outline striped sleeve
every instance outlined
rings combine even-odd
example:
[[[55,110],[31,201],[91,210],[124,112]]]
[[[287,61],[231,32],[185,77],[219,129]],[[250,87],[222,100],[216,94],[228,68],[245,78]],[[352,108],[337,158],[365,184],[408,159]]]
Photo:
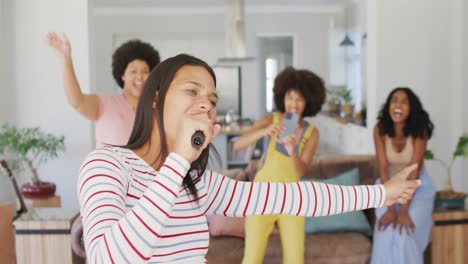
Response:
[[[173,206],[181,186],[183,177],[189,169],[189,163],[176,154],[169,155],[160,170],[137,203],[131,210],[127,210],[125,205],[130,176],[120,156],[110,149],[102,149],[93,151],[86,159],[80,170],[78,185],[78,193],[83,226],[83,233],[88,263],[145,263],[151,258],[152,250],[157,243],[164,224]]]
[[[383,207],[386,193],[383,185],[367,185],[349,186],[333,185],[308,181],[289,183],[272,183],[242,182],[233,180],[220,174],[212,173],[207,175],[209,184],[208,193],[208,199],[206,210],[207,214],[241,217],[254,215],[277,214],[285,214],[301,216],[325,216],[366,209],[368,208]]]

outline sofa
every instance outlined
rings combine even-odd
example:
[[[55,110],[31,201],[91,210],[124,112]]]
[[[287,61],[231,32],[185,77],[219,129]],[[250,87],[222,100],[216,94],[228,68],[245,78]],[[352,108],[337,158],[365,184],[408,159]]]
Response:
[[[368,263],[371,252],[371,239],[367,236],[357,232],[339,232],[335,233],[306,234],[305,257],[305,263]],[[243,228],[244,218],[230,218],[219,216],[209,216],[208,221],[211,238],[207,258],[208,263],[236,264],[241,263],[244,249]],[[326,179],[358,167],[361,184],[373,184],[378,176],[377,165],[375,156],[365,155],[322,155],[315,157],[310,165],[304,178],[311,179]],[[270,238],[265,255],[264,263],[273,264],[282,263],[282,250],[280,236],[274,231]],[[258,163],[254,160],[243,173],[228,173],[230,177],[240,180],[253,180]],[[374,221],[374,209],[369,209],[364,212],[372,228]]]

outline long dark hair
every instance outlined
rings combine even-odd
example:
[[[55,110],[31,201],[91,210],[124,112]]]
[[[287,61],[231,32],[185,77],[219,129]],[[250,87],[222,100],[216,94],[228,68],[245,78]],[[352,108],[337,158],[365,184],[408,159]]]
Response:
[[[200,66],[206,69],[213,79],[216,87],[216,79],[214,71],[207,63],[202,60],[186,54],[179,54],[179,55],[169,58],[162,62],[150,73],[140,97],[136,112],[135,122],[128,143],[124,148],[132,149],[136,149],[144,146],[147,142],[151,142],[152,129],[154,120],[156,120],[158,125],[161,145],[161,151],[153,163],[154,164],[158,161],[163,161],[168,155],[167,139],[164,127],[163,113],[165,98],[171,83],[177,71],[185,65]],[[208,163],[210,144],[192,164],[183,181],[184,185],[197,200],[198,198],[198,193],[195,187],[195,182],[204,172]],[[156,102],[156,106],[153,110],[153,102]]]
[[[431,137],[434,127],[433,123],[430,119],[429,114],[425,111],[421,102],[418,97],[410,88],[404,87],[398,87],[391,91],[391,92],[387,98],[386,103],[382,107],[379,113],[378,118],[378,125],[381,135],[387,135],[390,137],[395,137],[395,132],[389,109],[392,97],[396,92],[401,91],[405,92],[408,98],[410,107],[410,112],[408,118],[406,119],[403,131],[405,137],[410,136],[417,138]]]

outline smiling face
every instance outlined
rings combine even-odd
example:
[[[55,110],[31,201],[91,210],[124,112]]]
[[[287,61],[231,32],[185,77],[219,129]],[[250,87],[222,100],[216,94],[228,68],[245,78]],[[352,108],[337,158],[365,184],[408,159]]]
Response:
[[[150,72],[150,69],[147,63],[143,60],[135,59],[128,64],[123,75],[122,74],[122,79],[124,83],[124,87],[123,88],[125,93],[132,96],[136,97],[140,97],[142,91],[146,80]]]
[[[165,98],[164,105],[163,116],[165,132],[167,136],[168,147],[170,151],[175,138],[179,120],[185,115],[191,115],[198,118],[207,119],[214,123],[216,120],[216,106],[218,99],[215,88],[215,83],[209,72],[203,67],[199,66],[185,65],[177,71],[170,85]]]
[[[397,90],[392,96],[390,102],[389,109],[389,113],[391,118],[394,123],[404,123],[408,117],[410,112],[410,105],[408,95],[402,90]]]
[[[302,116],[303,111],[304,112],[306,105],[306,101],[302,94],[296,90],[292,89],[288,91],[287,91],[284,98],[285,112],[293,112],[297,114],[298,116]]]

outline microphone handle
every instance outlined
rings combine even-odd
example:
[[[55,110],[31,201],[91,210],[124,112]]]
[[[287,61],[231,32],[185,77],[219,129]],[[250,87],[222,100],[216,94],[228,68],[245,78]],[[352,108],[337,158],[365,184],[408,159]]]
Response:
[[[193,147],[197,149],[198,149],[204,144],[205,140],[205,136],[203,132],[201,131],[197,131],[192,135],[191,142]]]

